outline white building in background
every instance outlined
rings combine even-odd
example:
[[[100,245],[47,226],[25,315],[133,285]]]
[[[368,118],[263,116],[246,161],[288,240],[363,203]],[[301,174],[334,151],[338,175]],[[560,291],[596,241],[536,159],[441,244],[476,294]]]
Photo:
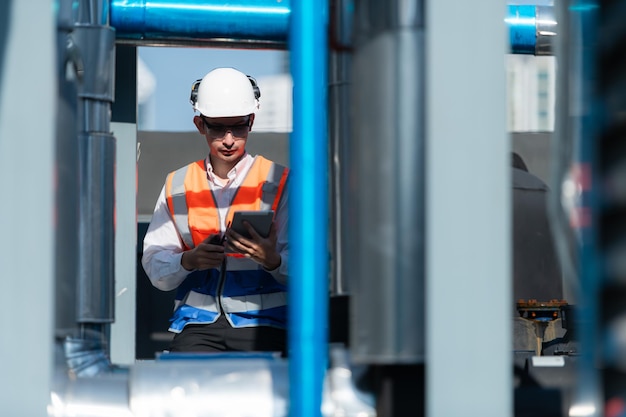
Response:
[[[259,77],[257,80],[261,93],[259,110],[256,115],[253,131],[261,132],[291,132],[292,128],[292,94],[293,86],[292,79],[290,74],[280,74],[264,77]]]
[[[538,57],[531,55],[508,54],[506,58],[507,80],[507,127],[510,132],[549,132],[554,130],[555,116],[556,61],[554,56],[542,56]]]
[[[554,130],[555,111],[556,64],[553,56],[538,57],[531,55],[507,54],[506,58],[507,84],[507,127],[510,132],[549,132]],[[261,90],[260,107],[255,120],[254,131],[261,132],[277,132],[284,133],[292,131],[292,97],[293,83],[289,73],[258,77],[257,81]],[[137,93],[138,109],[138,130],[154,130],[156,123],[156,108],[155,92],[157,85],[156,77],[139,57],[137,67],[138,89]]]
[[[156,117],[155,107],[156,103],[155,95],[154,93],[157,86],[156,78],[141,58],[137,56],[137,124],[139,130],[153,130],[155,125]]]
[[[507,54],[506,59],[507,83],[507,127],[510,132],[550,132],[554,130],[555,114],[556,61],[554,56],[540,56],[513,54]],[[291,77],[289,73],[272,76],[262,77],[257,80],[261,90],[260,107],[254,126],[254,131],[275,132],[292,132],[292,90],[293,86]]]

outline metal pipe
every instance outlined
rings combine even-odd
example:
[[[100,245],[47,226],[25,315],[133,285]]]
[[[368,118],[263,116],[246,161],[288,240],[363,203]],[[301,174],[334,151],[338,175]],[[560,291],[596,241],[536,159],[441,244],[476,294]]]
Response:
[[[327,1],[304,0],[294,2],[290,25],[290,65],[293,82],[293,130],[290,140],[290,238],[289,345],[290,415],[303,417],[320,415],[323,380],[327,361],[327,336],[326,329],[328,310],[328,243],[327,239],[328,217],[328,177],[327,74]]]
[[[136,417],[130,410],[129,389],[128,383],[129,377],[128,370],[120,369],[115,372],[102,373],[96,377],[70,377],[64,372],[56,372],[54,377],[50,394],[50,403],[47,410],[49,416],[62,417]]]
[[[79,323],[109,323],[113,321],[114,263],[114,189],[115,139],[110,132],[110,108],[114,95],[114,52],[115,32],[111,27],[88,23],[76,25],[71,35],[77,47],[81,63],[78,78],[79,115],[80,187],[80,228],[78,257],[79,269],[77,319]],[[91,10],[98,7],[90,4]],[[95,13],[95,19],[99,19],[99,14]]]
[[[548,6],[536,6],[536,23],[537,29],[536,42],[535,55],[553,55],[555,47],[555,41],[557,34],[557,21],[555,17],[555,11],[554,7]]]
[[[229,47],[284,49],[286,47],[290,13],[290,0],[236,0],[227,2],[215,0],[185,0],[184,2],[160,0],[151,1],[141,0],[110,0],[110,23],[115,28],[118,42],[127,42],[146,45],[195,44],[206,46],[213,44]]]
[[[80,177],[81,181],[80,207],[81,217],[79,260],[78,308],[77,319],[79,323],[112,323],[114,319],[113,295],[114,291],[114,193],[115,141],[113,135],[106,133],[92,132],[79,135],[79,143],[81,167]]]

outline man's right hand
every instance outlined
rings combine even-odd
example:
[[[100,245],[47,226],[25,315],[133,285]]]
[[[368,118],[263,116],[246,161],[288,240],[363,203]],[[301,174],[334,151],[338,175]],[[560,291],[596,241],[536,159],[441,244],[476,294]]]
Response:
[[[181,264],[187,271],[198,270],[204,270],[212,268],[219,268],[225,256],[224,251],[224,246],[219,244],[220,236],[215,234],[208,237],[193,249],[184,252],[181,258]]]

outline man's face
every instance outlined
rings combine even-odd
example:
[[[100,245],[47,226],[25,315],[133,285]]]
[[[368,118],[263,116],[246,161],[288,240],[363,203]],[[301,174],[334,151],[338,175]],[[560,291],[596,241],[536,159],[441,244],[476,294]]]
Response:
[[[236,163],[244,153],[248,135],[253,121],[253,115],[248,116],[216,118],[212,118],[201,116],[196,124],[198,128],[205,136],[210,149],[210,154],[212,157],[225,162]]]

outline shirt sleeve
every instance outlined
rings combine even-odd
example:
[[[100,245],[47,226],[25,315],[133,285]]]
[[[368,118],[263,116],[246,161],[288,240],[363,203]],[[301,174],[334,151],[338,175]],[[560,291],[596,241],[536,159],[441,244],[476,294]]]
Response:
[[[267,270],[279,283],[286,285],[288,281],[289,243],[288,240],[288,219],[289,215],[288,208],[288,186],[285,186],[276,210],[275,220],[277,228],[277,250],[279,253],[281,258],[281,262],[280,266],[273,270]]]
[[[167,206],[165,195],[165,187],[163,187],[157,200],[151,221],[143,242],[143,248],[142,265],[152,284],[160,290],[167,291],[177,288],[191,271],[187,271],[181,264],[181,259],[184,248],[182,242]]]

